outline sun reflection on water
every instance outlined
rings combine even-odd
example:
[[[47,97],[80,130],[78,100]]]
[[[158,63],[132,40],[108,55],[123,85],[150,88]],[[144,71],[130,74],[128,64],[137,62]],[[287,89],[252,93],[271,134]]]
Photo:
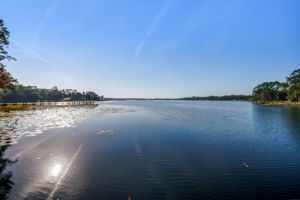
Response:
[[[54,166],[52,166],[50,170],[50,174],[51,176],[56,178],[61,172],[62,170],[62,165],[60,164],[54,164]]]
[[[68,160],[66,156],[65,156],[59,155],[61,156],[55,156],[51,157],[47,164],[45,162],[44,175],[45,173],[45,178],[46,180],[54,183],[58,181],[59,178],[63,175],[65,170],[66,170]]]

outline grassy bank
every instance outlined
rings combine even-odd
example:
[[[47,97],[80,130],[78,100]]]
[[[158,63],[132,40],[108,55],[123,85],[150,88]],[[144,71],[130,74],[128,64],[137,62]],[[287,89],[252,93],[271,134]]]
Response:
[[[7,117],[11,116],[9,113],[9,112],[14,111],[31,110],[45,109],[61,107],[75,107],[92,106],[97,106],[97,104],[81,104],[63,105],[30,105],[16,104],[18,105],[11,104],[7,104],[9,105],[1,106],[0,107],[0,118],[3,117]]]
[[[32,106],[30,105],[25,105],[19,104],[15,105],[11,104],[8,104],[4,106],[0,106],[0,112],[7,112],[19,110],[25,110],[30,108]]]
[[[9,105],[1,106],[0,107],[0,118],[7,117],[11,116],[8,114],[10,111],[25,110],[30,109],[31,106],[29,105],[19,105],[7,104]]]
[[[269,102],[263,102],[265,103],[257,102],[252,102],[260,105],[269,106],[300,106],[300,102],[296,102],[282,101],[273,101]]]
[[[54,105],[32,105],[14,104],[8,104],[4,106],[1,106],[0,104],[0,112],[6,112],[22,110],[27,110],[34,109],[32,110],[39,109],[49,108],[58,107],[80,107],[85,106],[98,105],[96,104],[72,104]]]

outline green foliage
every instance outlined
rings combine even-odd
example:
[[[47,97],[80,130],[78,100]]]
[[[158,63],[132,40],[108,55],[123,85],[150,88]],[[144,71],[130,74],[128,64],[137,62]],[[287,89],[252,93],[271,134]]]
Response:
[[[10,90],[6,93],[5,94],[3,93],[1,98],[0,100],[3,102],[27,102],[48,101],[61,101],[65,100],[70,101],[93,101],[102,100],[102,97],[98,96],[95,92],[84,92],[82,93],[75,90],[70,89],[60,90],[59,91],[57,87],[53,87],[52,89],[42,89],[38,88],[35,86],[30,86],[16,85],[16,86],[14,90]]]
[[[5,26],[3,21],[4,20],[0,19],[0,90],[6,91],[11,88],[13,87],[13,85],[16,81],[6,69],[5,67],[6,67],[2,62],[2,61],[7,60],[15,60],[15,58],[11,57],[6,50],[9,44],[9,39],[8,41],[9,36],[9,32]]]
[[[282,101],[286,100],[287,94],[286,85],[285,83],[281,83],[277,81],[273,82],[265,82],[256,86],[253,90],[253,100],[258,101],[264,103],[271,101]]]
[[[258,85],[253,89],[253,100],[258,102],[265,103],[272,101],[284,101],[288,100],[293,101],[300,101],[300,69],[296,69],[298,70],[294,70],[287,78],[287,81],[282,83],[277,81],[273,82],[265,82]]]
[[[300,69],[296,69],[298,70],[293,71],[287,79],[287,84],[289,89],[288,90],[288,99],[292,101],[300,101]]]

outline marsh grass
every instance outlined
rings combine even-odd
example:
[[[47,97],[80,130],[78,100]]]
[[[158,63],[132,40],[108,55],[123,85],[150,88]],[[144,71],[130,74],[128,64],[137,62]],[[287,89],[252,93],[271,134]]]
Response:
[[[270,101],[272,102],[260,103],[254,102],[260,105],[269,106],[300,106],[300,102],[296,102],[282,101]]]
[[[95,107],[98,105],[96,104],[87,104],[69,105],[32,105],[14,104],[9,104],[1,106],[0,107],[0,117],[9,117],[10,115],[6,114],[12,111],[32,110],[46,109],[50,108],[59,107],[83,107],[87,106],[91,107]]]
[[[6,104],[8,105],[0,106],[0,112],[8,112],[18,110],[25,110],[30,108],[31,106],[31,105],[15,104]]]

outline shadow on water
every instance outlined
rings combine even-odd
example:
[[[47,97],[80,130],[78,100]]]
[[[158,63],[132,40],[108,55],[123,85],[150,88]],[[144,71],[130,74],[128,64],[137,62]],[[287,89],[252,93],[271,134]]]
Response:
[[[12,172],[7,170],[7,167],[15,163],[18,160],[11,160],[7,158],[4,157],[4,154],[7,149],[10,145],[10,137],[7,131],[5,131],[1,128],[5,126],[1,126],[0,129],[0,199],[8,199],[9,194],[14,184],[12,180],[11,180],[13,175]],[[13,130],[14,124],[18,122],[16,120],[15,123],[12,123],[11,130]],[[0,124],[3,125],[2,123],[5,123],[3,124],[7,125],[8,121],[5,121]]]
[[[272,137],[274,137],[278,134],[277,136],[282,135],[282,133],[287,133],[298,143],[300,143],[300,107],[282,106],[262,106],[253,104],[252,110],[255,123],[256,130],[265,135],[268,134],[272,134]]]
[[[283,112],[283,119],[286,124],[287,127],[292,136],[297,142],[298,143],[300,143],[300,108],[298,107],[286,107]]]

